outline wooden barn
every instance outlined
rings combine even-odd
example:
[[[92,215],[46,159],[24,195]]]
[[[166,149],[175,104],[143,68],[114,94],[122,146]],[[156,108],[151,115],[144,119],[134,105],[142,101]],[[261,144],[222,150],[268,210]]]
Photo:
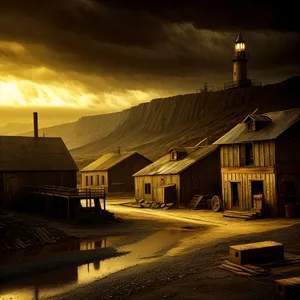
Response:
[[[217,145],[209,145],[186,149],[180,149],[174,148],[170,149],[168,154],[164,156],[135,174],[134,173],[135,183],[135,198],[160,203],[172,202],[178,204],[186,204],[191,201],[195,194],[208,195],[221,194],[220,158],[219,151]]]
[[[221,146],[220,150],[222,185],[222,193],[225,209],[229,210],[252,211],[260,194],[262,201],[261,205],[266,215],[275,216],[285,216],[285,204],[299,202],[300,197],[300,108],[288,110],[272,112],[260,115],[255,113],[249,115],[239,124],[214,143]]]
[[[61,138],[30,137],[16,136],[0,136],[0,205],[7,207],[18,207],[26,205],[25,201],[21,196],[21,185],[41,186],[46,185],[53,185],[63,187],[69,187],[76,188],[76,173],[78,169],[66,146]]]
[[[117,152],[107,153],[87,166],[81,170],[82,178],[82,187],[105,187],[108,193],[123,192],[134,192],[134,181],[132,175],[143,168],[152,163],[152,161],[137,152],[127,152],[121,153],[119,149]]]

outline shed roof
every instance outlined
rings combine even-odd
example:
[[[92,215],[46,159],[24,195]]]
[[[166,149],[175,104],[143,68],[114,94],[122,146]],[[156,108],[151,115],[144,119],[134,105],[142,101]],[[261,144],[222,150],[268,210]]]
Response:
[[[77,171],[78,169],[72,157],[61,138],[48,138],[40,137],[36,138],[32,137],[14,136],[0,136],[0,171]]]
[[[232,144],[241,143],[249,141],[253,141],[272,140],[278,137],[300,119],[300,108],[293,109],[281,111],[270,112],[262,115],[271,119],[272,121],[263,128],[257,131],[252,131],[250,132],[246,131],[246,123],[241,123],[237,125],[232,129],[215,142],[213,144]]]
[[[139,155],[143,157],[151,162],[151,161],[137,152],[125,152],[120,154],[116,152],[113,152],[105,154],[81,170],[82,172],[89,171],[106,171],[110,169],[125,160],[133,156],[134,155]]]
[[[168,154],[159,159],[148,166],[147,166],[133,175],[134,176],[140,176],[163,175],[172,175],[179,174],[191,166],[198,161],[202,159],[208,155],[212,152],[217,149],[218,146],[214,145],[210,145],[206,146],[202,146],[191,150],[186,150],[188,151],[188,155],[181,159],[176,161],[170,160],[170,155]]]
[[[268,122],[272,121],[271,118],[265,115],[254,114],[250,114],[244,119],[243,123],[247,122],[250,119],[261,122]]]

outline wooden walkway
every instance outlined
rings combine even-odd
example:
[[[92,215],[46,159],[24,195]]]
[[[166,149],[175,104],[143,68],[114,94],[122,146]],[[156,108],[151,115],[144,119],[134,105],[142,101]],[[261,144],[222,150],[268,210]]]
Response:
[[[22,195],[30,195],[34,196],[34,207],[45,207],[41,209],[43,209],[45,214],[49,216],[49,211],[61,210],[67,210],[67,218],[70,219],[75,217],[77,218],[81,215],[92,215],[99,214],[100,211],[106,210],[106,193],[104,187],[94,188],[90,188],[82,187],[72,188],[53,186],[48,185],[42,186],[35,186],[26,185],[22,186]],[[82,200],[85,200],[85,208],[82,204]],[[100,199],[103,201],[103,207],[101,207]],[[44,205],[40,205],[41,202],[44,202]],[[92,201],[93,199],[94,206],[92,206]],[[62,211],[61,215],[63,215],[63,211]]]

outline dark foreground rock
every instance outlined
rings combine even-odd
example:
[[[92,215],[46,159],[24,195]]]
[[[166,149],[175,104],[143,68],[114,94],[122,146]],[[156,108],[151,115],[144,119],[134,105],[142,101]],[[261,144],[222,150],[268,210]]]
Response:
[[[71,236],[59,229],[52,226],[45,221],[40,220],[33,217],[26,217],[14,212],[10,212],[0,211],[0,226],[1,230],[0,239],[0,252],[5,252],[23,249],[30,247],[34,247],[41,246],[63,242],[71,238]]]

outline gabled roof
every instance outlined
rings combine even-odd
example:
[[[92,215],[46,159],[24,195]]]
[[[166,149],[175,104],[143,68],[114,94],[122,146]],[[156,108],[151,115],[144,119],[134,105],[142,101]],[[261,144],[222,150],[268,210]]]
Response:
[[[261,122],[270,122],[272,121],[271,118],[265,115],[249,114],[243,121],[243,123],[247,122],[250,119]]]
[[[173,147],[174,148],[170,148],[169,151],[169,152],[174,151],[181,153],[187,153],[187,149],[183,148]]]
[[[211,153],[216,150],[218,146],[214,145],[207,145],[209,146],[204,146],[189,150],[187,156],[179,160],[175,161],[170,160],[170,155],[168,154],[159,159],[148,166],[147,166],[133,175],[134,176],[145,176],[158,175],[179,174],[191,166]]]
[[[106,171],[110,169],[125,160],[137,154],[143,157],[151,162],[151,161],[137,152],[125,152],[120,154],[116,152],[111,152],[113,153],[109,153],[105,154],[81,170],[82,172],[89,171]]]
[[[281,111],[270,112],[262,115],[271,119],[272,121],[263,128],[257,131],[252,131],[250,132],[246,131],[246,123],[241,123],[237,125],[232,129],[215,142],[212,144],[232,144],[241,143],[249,141],[253,141],[272,140],[278,137],[295,123],[300,120],[300,108],[293,109]]]
[[[40,137],[36,138],[32,137],[14,136],[0,136],[0,171],[79,171],[73,159],[61,138],[48,138]]]

